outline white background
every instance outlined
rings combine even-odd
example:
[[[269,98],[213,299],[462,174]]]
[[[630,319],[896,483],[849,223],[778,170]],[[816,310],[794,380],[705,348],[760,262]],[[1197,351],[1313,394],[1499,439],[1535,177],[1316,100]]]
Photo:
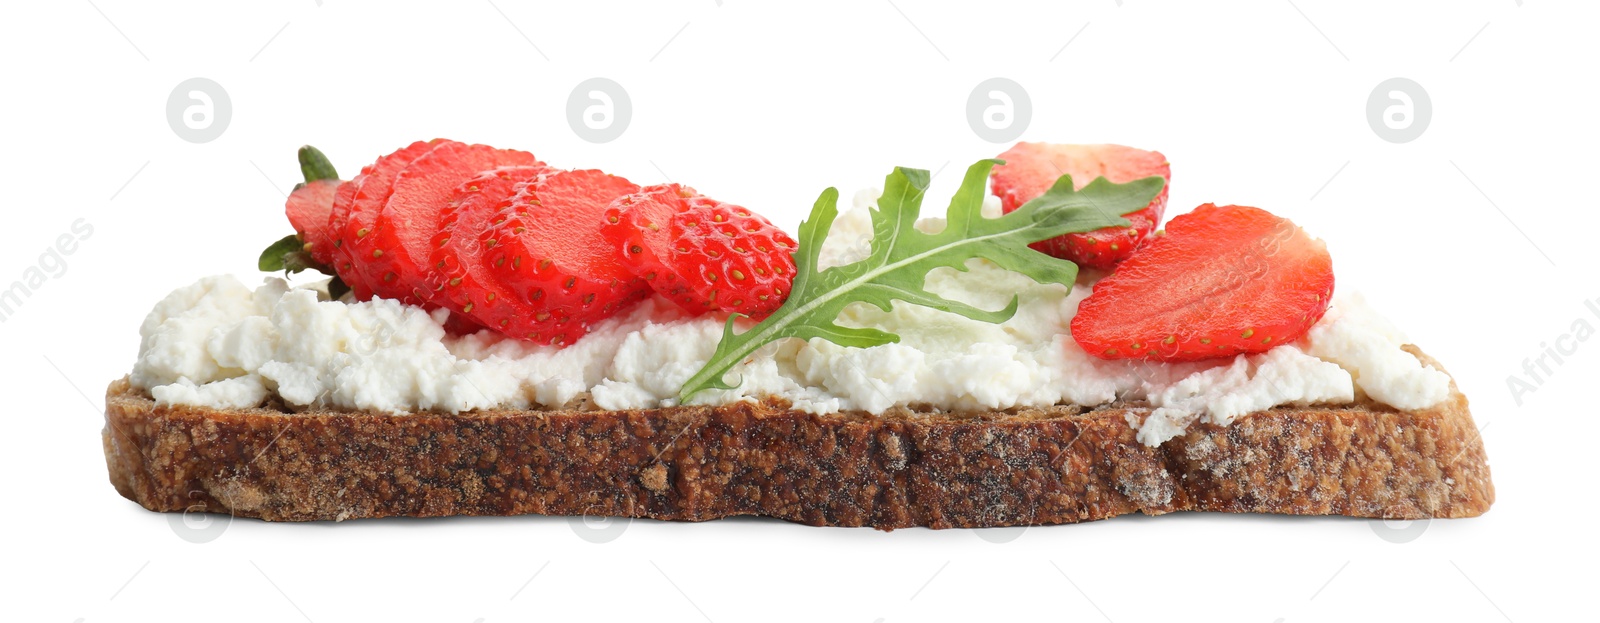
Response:
[[[1540,621],[1591,616],[1596,540],[1591,453],[1600,339],[1579,343],[1536,391],[1514,400],[1506,381],[1581,321],[1600,327],[1583,302],[1600,298],[1595,217],[1597,9],[1593,3],[1489,1],[1410,3],[1280,0],[1216,3],[1093,0],[1036,6],[1008,2],[939,6],[909,0],[775,4],[748,0],[624,3],[165,2],[13,2],[0,20],[5,140],[0,166],[9,202],[0,254],[0,288],[18,279],[80,217],[95,229],[57,274],[0,325],[4,550],[0,602],[11,620],[498,621],[545,619],[893,621],[1017,619],[1299,621],[1395,620]],[[258,250],[288,232],[281,195],[296,180],[295,147],[318,144],[345,174],[407,142],[439,136],[529,150],[558,167],[597,167],[647,184],[673,179],[765,213],[792,230],[822,188],[872,186],[895,164],[942,170],[930,197],[947,197],[967,164],[1005,149],[979,139],[966,123],[966,97],[978,82],[999,75],[1024,85],[1034,106],[1025,140],[1121,143],[1163,151],[1173,164],[1172,212],[1208,201],[1254,204],[1291,218],[1330,243],[1341,288],[1358,288],[1451,370],[1470,399],[1492,461],[1499,502],[1481,519],[1433,522],[1408,543],[1382,539],[1403,526],[1361,520],[1184,514],[1025,530],[965,531],[817,529],[753,518],[688,525],[635,520],[612,542],[592,543],[564,517],[470,518],[294,524],[233,520],[208,544],[179,538],[195,529],[125,501],[107,484],[100,444],[102,387],[129,371],[143,314],[166,292],[209,273],[234,272],[253,281]],[[566,125],[565,100],[576,83],[602,75],[630,93],[634,118],[619,140],[592,145]],[[1399,75],[1421,83],[1432,99],[1432,123],[1415,142],[1383,142],[1366,121],[1367,96],[1380,81]],[[181,80],[215,79],[232,97],[232,122],[215,142],[181,141],[165,120],[166,97]]]

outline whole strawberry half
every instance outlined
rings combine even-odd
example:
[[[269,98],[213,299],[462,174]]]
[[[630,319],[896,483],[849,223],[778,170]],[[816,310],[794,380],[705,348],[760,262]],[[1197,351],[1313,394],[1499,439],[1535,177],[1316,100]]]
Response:
[[[304,242],[306,252],[316,261],[325,265],[333,265],[333,238],[328,228],[330,215],[339,187],[345,182],[335,179],[313,180],[294,189],[286,201],[286,214],[292,226]]]
[[[591,324],[614,314],[648,294],[649,288],[620,262],[612,246],[601,233],[606,208],[617,198],[637,192],[640,188],[625,179],[596,170],[556,171],[522,186],[513,198],[495,215],[481,235],[482,259],[493,277],[533,309],[533,316],[514,337],[554,345],[570,344],[587,333]]]
[[[1082,302],[1070,326],[1073,337],[1086,352],[1099,358],[1186,361],[1259,352],[1299,338],[1325,314],[1335,285],[1331,258],[1323,242],[1310,236],[1290,221],[1255,207],[1206,204],[1170,220],[1163,235],[1155,237],[1094,286],[1093,293]]]
[[[1157,175],[1170,182],[1170,167],[1165,156],[1158,152],[1116,145],[1074,145],[1020,142],[999,156],[1005,163],[994,168],[991,178],[991,190],[1001,199],[1003,210],[1008,213],[1043,194],[1063,175],[1071,175],[1075,187],[1081,189],[1096,178],[1103,177],[1114,183],[1124,183]],[[1073,233],[1034,243],[1031,247],[1052,256],[1073,261],[1081,266],[1108,269],[1130,256],[1159,225],[1168,197],[1168,187],[1164,187],[1147,207],[1124,216],[1131,223],[1125,227],[1112,227],[1084,233]]]
[[[613,204],[606,214],[605,232],[626,265],[655,291],[695,314],[715,309],[762,319],[780,306],[787,297],[795,274],[795,241],[764,218],[741,206],[720,202],[673,183],[648,187]]]

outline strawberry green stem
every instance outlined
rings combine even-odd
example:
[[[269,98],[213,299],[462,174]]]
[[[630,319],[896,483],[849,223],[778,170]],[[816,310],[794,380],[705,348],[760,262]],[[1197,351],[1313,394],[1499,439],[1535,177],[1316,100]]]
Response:
[[[300,148],[298,152],[298,158],[305,182],[309,183],[325,179],[338,179],[338,175],[334,167],[325,155],[318,149],[308,144]]]

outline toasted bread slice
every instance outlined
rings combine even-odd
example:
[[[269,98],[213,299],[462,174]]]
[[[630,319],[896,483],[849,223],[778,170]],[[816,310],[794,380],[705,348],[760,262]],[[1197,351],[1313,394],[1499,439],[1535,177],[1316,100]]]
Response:
[[[366,517],[535,514],[613,516],[698,521],[737,515],[763,515],[815,526],[928,527],[986,527],[1072,523],[1137,512],[1153,515],[1185,510],[1408,519],[1480,516],[1495,497],[1483,445],[1460,391],[1429,410],[1404,412],[1370,402],[1340,406],[1276,408],[1239,417],[1230,427],[1199,423],[1156,448],[1140,445],[1129,419],[1147,417],[1149,407],[1126,403],[1093,409],[1071,406],[972,414],[809,414],[772,403],[627,411],[506,410],[455,415],[233,410],[160,406],[122,379],[109,386],[103,440],[111,481],[122,495],[154,511],[201,510],[276,521],[340,520]]]

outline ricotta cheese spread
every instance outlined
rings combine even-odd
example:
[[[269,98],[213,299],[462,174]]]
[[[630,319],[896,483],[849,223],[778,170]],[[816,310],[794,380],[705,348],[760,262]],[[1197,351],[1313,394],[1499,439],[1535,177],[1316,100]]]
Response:
[[[718,404],[776,396],[800,410],[819,413],[856,410],[879,414],[895,408],[950,411],[1141,401],[1152,407],[1142,420],[1129,416],[1142,444],[1158,445],[1197,420],[1227,425],[1237,416],[1276,406],[1350,403],[1360,394],[1400,409],[1422,409],[1443,401],[1450,393],[1450,378],[1401,349],[1405,338],[1357,295],[1337,295],[1328,314],[1300,340],[1257,354],[1204,362],[1168,363],[1098,359],[1085,353],[1070,336],[1069,324],[1080,302],[1094,286],[1087,278],[1069,291],[1059,284],[1040,284],[983,260],[970,261],[964,272],[939,268],[926,277],[929,291],[986,309],[999,309],[1019,296],[1018,313],[997,325],[904,303],[887,312],[861,303],[845,309],[839,323],[898,333],[900,342],[868,348],[843,347],[821,339],[772,343],[730,373],[738,388],[705,391],[692,398],[694,404]],[[130,380],[160,404],[248,409],[275,397],[291,409],[329,408],[396,412],[573,407],[584,400],[607,410],[673,406],[683,383],[709,360],[722,333],[722,321],[712,316],[688,316],[667,300],[652,299],[594,326],[589,334],[566,348],[532,345],[486,332],[456,337],[443,330],[446,315],[384,299],[361,302],[332,301],[317,287],[292,287],[277,277],[252,290],[231,276],[209,277],[167,295],[141,325],[141,347]],[[857,209],[841,214],[821,251],[824,265],[841,265],[865,256],[872,232],[867,210],[877,195],[867,191],[856,196]],[[926,219],[918,225],[931,231],[944,226],[940,219]],[[998,211],[998,201],[990,196],[986,211]]]

